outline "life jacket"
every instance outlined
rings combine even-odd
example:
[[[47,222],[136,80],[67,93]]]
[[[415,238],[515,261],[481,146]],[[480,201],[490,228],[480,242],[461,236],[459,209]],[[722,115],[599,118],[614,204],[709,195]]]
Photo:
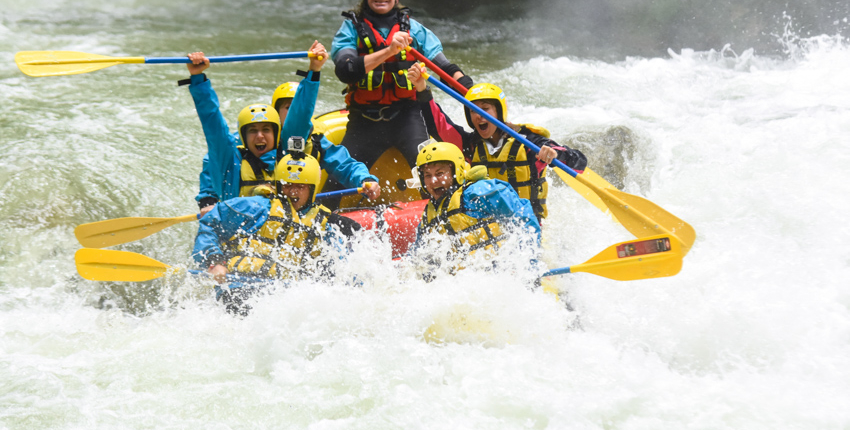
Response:
[[[243,146],[239,146],[238,149],[242,156],[240,171],[240,188],[239,197],[248,197],[253,196],[254,188],[260,185],[270,185],[274,189],[274,173],[266,171],[266,163],[256,156]]]
[[[274,179],[274,172],[269,172],[266,168],[266,163],[257,157],[243,146],[239,146],[238,149],[242,155],[242,159],[240,171],[240,197],[249,197],[254,195],[254,189],[260,185],[269,185],[273,189],[275,188]],[[314,134],[305,143],[305,153],[311,155],[321,163],[321,158],[323,154],[321,150],[321,135]]]
[[[482,165],[487,166],[490,179],[500,179],[508,182],[521,198],[529,199],[536,216],[541,219],[546,217],[548,213],[546,203],[546,198],[548,194],[548,184],[546,180],[546,168],[538,174],[535,157],[529,159],[524,144],[509,136],[495,156],[490,154],[483,139],[479,138],[470,162],[471,166]],[[543,128],[527,124],[522,125],[534,133],[549,138],[549,131]]]
[[[416,100],[416,91],[413,85],[407,78],[407,70],[416,62],[408,59],[407,51],[403,50],[400,53],[390,58],[367,74],[365,78],[355,84],[349,84],[345,99],[347,106],[386,106],[402,100]],[[364,56],[387,48],[395,33],[400,32],[410,32],[409,9],[403,7],[396,12],[396,21],[385,39],[369,20],[362,16],[358,17],[351,13],[342,14],[352,21],[358,35],[358,42],[357,51],[359,56]]]
[[[268,219],[255,234],[238,234],[229,239],[226,248],[227,267],[228,271],[272,278],[293,278],[297,279],[309,276],[310,262],[321,254],[320,244],[330,210],[321,205],[315,205],[303,215],[299,214],[288,200],[285,202],[275,197],[272,201]]]
[[[464,191],[472,182],[468,182],[456,189],[450,195],[435,203],[432,198],[423,212],[421,222],[417,228],[419,237],[435,233],[450,236],[455,253],[468,255],[479,249],[495,250],[499,246],[504,235],[502,226],[492,216],[480,219],[467,215],[462,196]]]

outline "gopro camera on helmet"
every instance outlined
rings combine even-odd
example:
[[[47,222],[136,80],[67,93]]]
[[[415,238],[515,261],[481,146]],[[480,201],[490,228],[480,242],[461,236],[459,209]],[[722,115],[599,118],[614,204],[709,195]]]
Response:
[[[297,152],[304,153],[305,149],[305,141],[303,137],[299,136],[293,136],[288,139],[287,144],[287,150],[290,152]]]

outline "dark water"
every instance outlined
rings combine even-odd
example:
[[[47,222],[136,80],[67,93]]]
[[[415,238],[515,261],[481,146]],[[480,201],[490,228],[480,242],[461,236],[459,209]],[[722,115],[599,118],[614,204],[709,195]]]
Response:
[[[734,1],[714,0],[548,0],[523,2],[506,0],[485,1],[410,0],[403,3],[430,16],[451,21],[456,25],[480,28],[481,22],[494,29],[486,42],[511,40],[511,54],[516,55],[542,44],[554,55],[567,55],[608,59],[620,59],[625,56],[666,56],[668,48],[678,52],[686,48],[702,51],[711,49],[720,50],[728,43],[737,52],[753,47],[759,55],[782,55],[786,53],[783,36],[790,30],[802,37],[824,34],[850,36],[850,2],[836,0],[786,1],[750,0]]]

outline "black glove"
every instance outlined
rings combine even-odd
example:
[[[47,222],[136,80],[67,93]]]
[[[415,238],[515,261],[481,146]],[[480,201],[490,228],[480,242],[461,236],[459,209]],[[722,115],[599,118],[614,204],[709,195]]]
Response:
[[[199,209],[202,209],[208,206],[212,206],[218,203],[218,199],[214,197],[208,197],[210,196],[202,198],[198,203]]]
[[[467,75],[463,76],[456,80],[467,89],[471,88],[474,84],[472,78]]]

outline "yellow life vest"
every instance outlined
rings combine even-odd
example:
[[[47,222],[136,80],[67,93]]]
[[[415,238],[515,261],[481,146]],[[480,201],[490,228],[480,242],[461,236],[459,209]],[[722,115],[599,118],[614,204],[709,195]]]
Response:
[[[303,215],[299,215],[288,200],[285,203],[275,197],[272,201],[268,219],[255,234],[238,234],[228,240],[227,265],[228,271],[269,277],[288,278],[298,278],[309,276],[308,263],[321,254],[320,245],[330,210],[321,205],[316,205]]]
[[[429,201],[423,213],[421,222],[418,227],[420,236],[436,233],[449,236],[452,241],[455,252],[469,254],[481,248],[492,250],[499,246],[504,234],[502,226],[492,217],[480,219],[467,215],[462,198],[463,192],[471,182],[467,182],[464,186],[457,189],[449,196],[443,198],[436,206],[433,200]]]
[[[244,145],[237,147],[242,156],[240,171],[240,188],[239,197],[249,197],[254,195],[254,188],[260,185],[270,185],[274,190],[274,173],[266,171],[266,163],[254,155]]]
[[[471,160],[471,166],[482,165],[488,167],[489,178],[503,180],[509,183],[519,196],[529,200],[536,215],[541,219],[547,216],[546,198],[548,194],[548,184],[546,180],[546,169],[545,167],[538,177],[535,158],[528,159],[526,151],[523,144],[510,135],[496,155],[490,155],[483,140],[480,138]],[[531,131],[548,138],[550,134],[547,129],[527,124],[522,124]]]

